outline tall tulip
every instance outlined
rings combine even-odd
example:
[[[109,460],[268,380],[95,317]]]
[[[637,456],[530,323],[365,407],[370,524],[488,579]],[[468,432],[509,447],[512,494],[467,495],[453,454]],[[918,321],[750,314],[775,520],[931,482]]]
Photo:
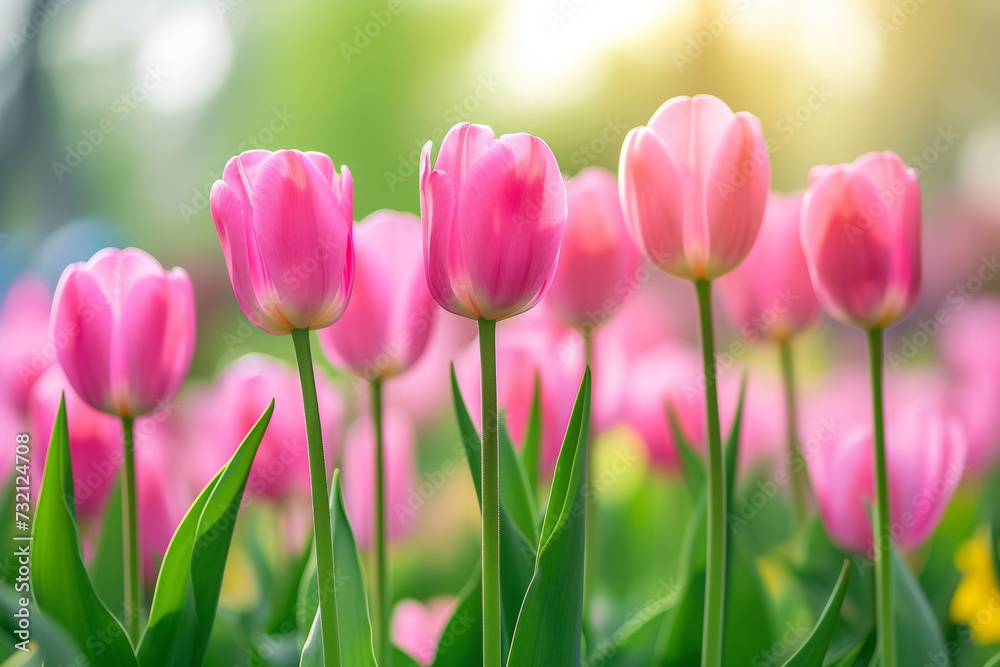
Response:
[[[55,348],[48,336],[51,301],[49,290],[40,279],[30,276],[18,278],[10,287],[0,306],[0,349],[4,350],[0,358],[0,400],[9,403],[15,412],[23,414],[27,407],[29,394],[35,381],[55,360]]]
[[[892,152],[865,154],[851,164],[813,168],[802,209],[801,240],[815,291],[822,306],[834,318],[867,331],[870,352],[873,407],[876,502],[873,520],[880,545],[890,543],[889,489],[883,423],[883,330],[907,316],[916,306],[921,284],[920,240],[921,236],[921,202],[917,174]],[[876,549],[876,596],[882,666],[896,667],[896,642],[892,595],[892,560],[888,549]]]
[[[773,193],[769,196],[757,241],[743,263],[731,273],[719,280],[723,301],[735,326],[744,337],[753,342],[762,338],[775,343],[778,348],[785,392],[786,434],[797,518],[801,523],[808,511],[808,480],[798,441],[797,404],[792,343],[793,338],[813,326],[819,319],[821,312],[810,278],[800,239],[800,215],[804,192],[786,197]]]
[[[371,415],[374,422],[374,483],[368,486],[374,495],[376,572],[372,594],[375,617],[376,658],[382,662],[389,661],[391,596],[389,577],[386,515],[387,489],[382,407],[384,380],[406,371],[424,352],[438,309],[427,288],[421,245],[420,219],[410,214],[385,210],[371,214],[354,232],[356,263],[354,288],[350,304],[339,321],[320,332],[319,339],[323,349],[334,364],[348,369],[361,381],[369,381],[371,393]],[[351,486],[351,475],[345,476],[345,493]]]
[[[671,98],[656,111],[647,125],[629,131],[620,155],[619,184],[625,223],[638,248],[666,273],[694,282],[698,298],[701,327],[708,437],[707,567],[702,662],[704,667],[721,665],[725,584],[725,512],[726,505],[718,399],[715,374],[711,302],[711,282],[736,268],[748,254],[760,229],[770,185],[769,159],[759,119],[747,112],[734,113],[724,102],[710,95]]]
[[[329,326],[341,316],[349,301],[354,278],[353,221],[353,180],[346,166],[337,174],[330,158],[320,152],[253,150],[234,157],[226,164],[222,179],[214,183],[209,202],[237,301],[248,318],[263,331],[275,335],[291,334],[296,353],[303,397],[307,435],[319,588],[319,603],[325,663],[337,667],[341,664],[335,590],[326,583],[336,581],[332,552],[332,526],[329,507],[329,492],[309,332]]]
[[[177,392],[189,370],[195,343],[194,297],[189,276],[181,267],[166,272],[158,261],[142,250],[109,248],[100,251],[87,262],[73,263],[65,269],[56,288],[50,324],[50,339],[64,343],[56,346],[59,361],[72,388],[90,407],[121,417],[124,433],[124,456],[122,470],[126,619],[131,638],[138,642],[139,630],[141,564],[138,555],[138,534],[134,445],[134,418],[153,411]]]
[[[420,197],[427,284],[434,299],[446,310],[479,322],[482,393],[482,420],[483,440],[481,466],[483,534],[484,667],[500,667],[501,655],[499,527],[499,453],[496,378],[496,321],[517,315],[537,305],[548,289],[554,276],[567,210],[565,187],[554,156],[542,139],[526,134],[496,136],[488,126],[459,123],[446,134],[433,168],[430,161],[431,142],[422,149],[420,171]]]

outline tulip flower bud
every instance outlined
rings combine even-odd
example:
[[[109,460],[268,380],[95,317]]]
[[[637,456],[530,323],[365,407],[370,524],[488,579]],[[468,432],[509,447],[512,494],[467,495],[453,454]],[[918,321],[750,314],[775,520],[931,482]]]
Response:
[[[122,417],[135,417],[155,410],[159,404],[176,393],[189,370],[195,343],[195,316],[193,290],[188,275],[181,267],[166,272],[155,259],[142,250],[109,248],[99,251],[89,262],[72,264],[65,269],[55,292],[50,327],[51,338],[65,343],[56,346],[58,357],[67,378],[78,395],[95,409]]]
[[[350,297],[354,273],[352,234],[353,216],[353,183],[350,171],[344,166],[338,176],[328,155],[314,152],[253,150],[230,159],[221,180],[215,182],[210,197],[212,213],[238,304],[250,320],[263,331],[275,335],[289,334],[293,329],[321,329],[339,319]]]
[[[770,165],[760,120],[746,112],[733,113],[725,103],[709,94],[692,97],[676,97],[663,104],[652,117],[648,125],[632,129],[626,137],[620,157],[619,184],[626,225],[639,250],[667,273],[688,280],[711,280],[732,271],[748,253],[759,231],[770,184]]]
[[[916,305],[921,285],[921,213],[920,190],[916,174],[894,152],[864,154],[852,164],[815,167],[811,172],[802,210],[801,241],[817,297],[825,310],[839,321],[865,329],[888,327],[909,315]]]
[[[354,232],[356,271],[351,301],[340,320],[319,333],[319,339],[324,351],[335,365],[347,369],[364,380],[384,379],[405,371],[419,358],[426,346],[438,308],[428,291],[421,248],[420,220],[411,214],[380,210],[368,217]]]
[[[496,138],[488,126],[459,123],[445,137],[433,168],[430,161],[431,142],[422,149],[420,173],[420,196],[427,283],[433,298],[446,310],[471,319],[503,320],[534,308],[547,291],[554,274],[567,213],[565,186],[554,156],[542,139],[526,134],[511,134]]]

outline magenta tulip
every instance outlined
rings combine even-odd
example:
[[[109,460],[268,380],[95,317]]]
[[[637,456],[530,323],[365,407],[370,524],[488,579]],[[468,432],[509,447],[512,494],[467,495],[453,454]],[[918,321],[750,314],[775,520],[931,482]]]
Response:
[[[966,466],[966,442],[963,428],[958,418],[948,414],[940,404],[930,398],[912,403],[887,424],[886,452],[891,493],[890,500],[888,535],[904,551],[911,550],[923,543],[933,532],[959,484]],[[872,430],[869,426],[857,426],[820,448],[808,460],[821,515],[827,530],[836,542],[848,550],[869,556],[889,548],[887,544],[874,545],[869,508],[874,502],[874,484]]]
[[[392,641],[421,665],[430,665],[434,660],[441,637],[457,605],[455,598],[438,598],[429,601],[425,604],[411,599],[401,600],[394,609],[392,619]]]
[[[753,341],[763,338],[781,343],[808,329],[818,321],[821,312],[811,281],[800,241],[799,222],[803,197],[801,193],[787,197],[772,193],[769,197],[760,231],[754,246],[740,266],[719,281],[724,303],[735,327],[743,337]]]
[[[805,196],[802,212],[801,241],[817,297],[825,310],[838,320],[864,329],[885,328],[905,318],[915,307],[921,287],[921,201],[917,174],[893,152],[865,154],[850,164],[815,167],[810,173],[810,184]]]
[[[530,309],[542,299],[552,282],[567,212],[565,187],[554,156],[542,139],[523,133],[495,137],[491,127],[460,122],[445,135],[435,165],[431,168],[431,142],[422,149],[420,173],[420,196],[427,283],[435,300],[446,310],[471,319],[503,320]]]
[[[426,283],[421,245],[420,220],[411,214],[379,210],[357,226],[354,234],[355,260],[355,280],[350,304],[338,322],[320,332],[319,337],[323,349],[335,365],[346,369],[364,380],[384,379],[404,372],[416,361],[425,349],[438,308],[431,296]]]
[[[387,530],[389,538],[396,539],[404,536],[414,524],[413,519],[419,507],[414,505],[412,494],[416,487],[416,435],[412,424],[403,414],[389,410],[383,416],[387,498]],[[357,542],[363,549],[373,546],[375,529],[374,486],[375,482],[376,444],[373,421],[365,415],[350,428],[346,437],[343,461],[343,485],[346,507]]]
[[[23,414],[27,407],[28,397],[33,384],[44,371],[55,362],[55,346],[49,342],[49,319],[51,311],[51,300],[48,288],[39,280],[33,277],[22,277],[11,285],[0,307],[0,371],[0,401],[7,402],[17,412]]]
[[[82,517],[93,517],[99,515],[109,492],[114,483],[122,461],[122,428],[119,419],[96,410],[82,400],[73,389],[59,366],[52,366],[38,378],[29,397],[28,412],[35,443],[34,463],[37,467],[32,478],[40,479],[48,447],[48,442],[61,400],[65,393],[67,424],[74,482],[74,496],[78,514]]]
[[[592,167],[584,170],[576,177],[566,180],[568,215],[555,276],[545,302],[559,321],[569,326],[590,330],[608,321],[620,308],[638,267],[639,255],[625,228],[615,176],[602,168]]]
[[[211,208],[237,301],[249,320],[269,334],[284,335],[295,329],[321,329],[339,319],[350,297],[354,273],[352,234],[353,216],[353,178],[345,165],[338,175],[329,156],[316,152],[251,150],[229,160],[222,179],[214,184],[211,194]]]
[[[724,102],[708,94],[670,99],[655,112],[648,125],[630,130],[622,147],[619,174],[621,200],[627,228],[639,249],[665,272],[689,280],[711,280],[732,271],[748,253],[758,233],[770,185],[769,159],[759,119],[747,112],[734,113]]]
[[[56,346],[59,360],[70,383],[78,395],[95,409],[122,417],[133,417],[150,412],[176,393],[188,372],[195,344],[195,316],[192,286],[187,273],[179,267],[166,272],[155,259],[140,249],[107,249],[97,252],[89,262],[72,264],[63,272],[54,297],[50,334],[52,339],[66,342]]]

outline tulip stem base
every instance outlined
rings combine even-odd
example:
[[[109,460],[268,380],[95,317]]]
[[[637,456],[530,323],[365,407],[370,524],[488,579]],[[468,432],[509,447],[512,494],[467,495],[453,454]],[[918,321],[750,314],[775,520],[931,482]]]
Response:
[[[124,455],[121,486],[122,492],[122,518],[124,557],[123,561],[124,587],[124,613],[126,628],[134,646],[138,646],[140,638],[140,610],[141,606],[140,571],[138,539],[137,501],[134,447],[134,420],[130,417],[122,417],[124,437]]]
[[[804,458],[801,450],[798,431],[797,398],[793,350],[789,341],[784,341],[779,344],[780,362],[784,387],[786,415],[786,433],[788,448],[788,461],[791,471],[795,520],[795,526],[801,529],[809,515],[809,504],[810,486]]]
[[[695,285],[698,302],[702,345],[708,437],[707,450],[708,465],[707,510],[707,562],[702,653],[702,667],[720,667],[722,660],[725,584],[726,528],[725,518],[726,508],[725,476],[718,402],[712,316],[711,280],[696,280]]]
[[[375,584],[373,594],[376,619],[376,658],[379,665],[390,666],[392,658],[390,643],[389,619],[391,606],[391,592],[389,582],[387,525],[386,520],[386,479],[383,419],[382,381],[377,379],[371,382],[371,411],[374,427],[376,447],[375,452],[375,527],[374,540],[375,562]]]
[[[889,517],[889,494],[884,432],[883,403],[883,330],[879,328],[868,330],[871,372],[875,469],[876,502],[873,517],[875,543],[874,547],[876,590],[876,607],[881,657],[880,667],[896,667],[896,642],[892,590],[892,542]]]
[[[339,632],[336,601],[336,580],[329,490],[316,386],[312,359],[309,329],[293,329],[291,334],[294,345],[302,391],[307,437],[317,570],[320,623],[323,641],[324,663],[327,667],[341,667]]]
[[[482,564],[484,641],[483,646],[484,667],[502,667],[499,533],[500,535],[500,492],[496,344],[496,321],[479,319],[479,335],[481,371],[482,423],[481,473],[482,499]]]

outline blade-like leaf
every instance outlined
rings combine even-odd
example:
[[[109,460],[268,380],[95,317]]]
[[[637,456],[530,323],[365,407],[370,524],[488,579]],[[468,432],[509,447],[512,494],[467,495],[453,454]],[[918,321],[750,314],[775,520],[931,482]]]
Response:
[[[26,608],[29,615],[31,641],[37,645],[39,655],[51,665],[76,665],[81,654],[73,640],[62,628],[45,617],[37,613],[37,609],[32,605]],[[0,589],[0,609],[3,613],[0,625],[12,638],[15,645],[23,640],[15,634],[19,630],[18,623],[21,613],[20,596],[4,584]],[[24,653],[18,650],[14,656]]]
[[[525,430],[521,453],[524,467],[532,493],[532,498],[538,499],[539,473],[539,467],[542,430],[541,386],[541,377],[537,371],[535,374],[533,395],[531,408]]]
[[[117,482],[110,493],[105,507],[101,533],[89,569],[94,586],[99,596],[120,621],[124,621],[124,608],[123,559],[122,504],[121,485]]]
[[[84,657],[92,664],[111,664],[123,667],[136,666],[136,659],[124,629],[98,597],[92,585],[85,566],[80,544],[76,515],[65,406],[63,397],[53,427],[34,521],[31,580],[35,599],[42,613],[61,627],[74,641]]]
[[[203,664],[214,622],[227,558],[234,528],[252,463],[271,417],[274,404],[273,400],[230,460],[205,488],[189,510],[174,534],[163,560],[154,595],[147,629],[137,650],[141,667],[187,667]]]
[[[543,524],[534,574],[524,600],[511,643],[507,666],[512,667],[544,667],[550,665],[580,664],[581,660],[585,529],[585,508],[587,500],[587,459],[591,386],[591,376],[588,368],[581,385],[557,462]]]
[[[360,560],[354,535],[347,516],[343,496],[340,471],[335,469],[331,491],[331,512],[333,524],[333,543],[335,572],[335,596],[340,637],[341,658],[343,666],[376,667],[368,605]],[[300,665],[304,667],[323,667],[323,641],[318,609],[314,616],[312,626],[303,648]],[[311,569],[311,579],[318,588],[315,565]]]
[[[927,662],[928,656],[939,656],[946,661],[940,664],[946,667],[948,653],[942,633],[927,598],[894,544],[892,552],[894,610],[896,619],[897,649],[898,665],[921,665]]]
[[[588,658],[585,664],[604,667],[646,667],[654,663],[658,645],[665,640],[664,635],[666,628],[665,619],[667,615],[674,612],[681,598],[679,590],[646,606],[626,621],[626,623],[609,637],[590,649]]]
[[[481,663],[483,654],[482,597],[481,570],[477,568],[469,582],[458,596],[458,603],[439,640],[437,653],[431,667],[465,667]]]
[[[536,524],[536,517],[538,513],[537,505],[521,460],[514,449],[505,418],[501,415],[499,433],[499,444],[501,479],[501,490],[502,502],[517,527],[530,542],[537,543],[538,537],[538,528]]]
[[[668,403],[666,410],[668,421],[674,440],[677,444],[680,455],[684,480],[693,500],[697,499],[705,488],[707,475],[704,460],[694,451],[683,432],[673,403]]]
[[[536,553],[535,547],[521,531],[507,509],[508,497],[517,487],[512,479],[514,472],[501,466],[500,475],[501,492],[500,503],[501,522],[500,531],[501,590],[503,637],[504,652],[508,648],[525,594],[534,572]],[[458,424],[472,478],[481,504],[481,440],[468,412],[458,386],[453,366],[451,372],[453,396]]]
[[[828,602],[812,631],[798,651],[785,663],[785,667],[823,667],[824,661],[834,635],[842,604],[847,592],[850,572],[850,562],[845,560],[840,576]]]

